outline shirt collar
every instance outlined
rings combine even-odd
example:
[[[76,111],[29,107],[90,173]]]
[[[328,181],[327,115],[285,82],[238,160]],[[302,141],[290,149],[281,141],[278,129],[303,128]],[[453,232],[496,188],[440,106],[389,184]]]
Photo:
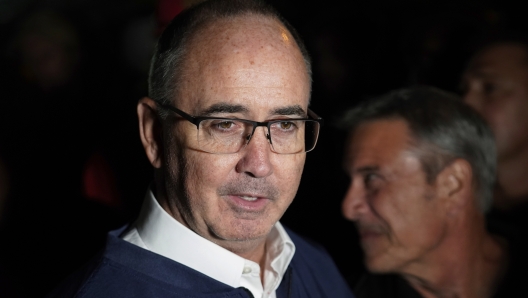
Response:
[[[140,237],[147,249],[194,269],[208,276],[233,287],[239,287],[246,262],[251,262],[198,235],[170,216],[158,203],[150,189],[146,197],[141,213],[135,225]],[[273,285],[266,284],[266,288],[271,287],[272,292],[277,288],[295,252],[295,246],[281,224],[277,222],[269,234],[267,240],[266,274],[265,281],[274,280]]]

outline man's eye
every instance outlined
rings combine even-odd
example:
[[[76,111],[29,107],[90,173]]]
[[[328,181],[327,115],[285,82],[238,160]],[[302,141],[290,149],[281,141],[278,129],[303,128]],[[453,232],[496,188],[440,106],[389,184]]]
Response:
[[[293,128],[294,124],[291,122],[280,122],[280,128],[284,130],[289,130]]]
[[[378,187],[379,181],[379,176],[373,173],[369,173],[364,176],[364,183],[367,188],[374,188]]]
[[[373,174],[367,174],[364,176],[364,180],[365,184],[367,184],[372,181],[373,178]]]
[[[484,82],[482,87],[483,93],[487,95],[491,95],[495,93],[497,90],[497,86],[495,83],[491,82]]]
[[[230,121],[223,121],[218,123],[215,125],[219,128],[224,129],[228,129],[234,126],[234,122]]]
[[[370,174],[367,174],[363,177],[364,181],[364,186],[368,196],[373,197],[377,195],[380,190],[382,186],[382,180],[378,175],[373,173],[368,173]]]
[[[232,119],[209,119],[200,123],[199,131],[209,136],[226,136],[231,135],[233,136],[242,134],[245,130],[244,122],[239,121]]]

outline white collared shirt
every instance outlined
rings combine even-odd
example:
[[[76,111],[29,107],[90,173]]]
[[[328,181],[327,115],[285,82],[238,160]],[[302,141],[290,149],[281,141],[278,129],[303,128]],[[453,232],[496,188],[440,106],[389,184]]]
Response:
[[[266,266],[263,286],[261,282],[259,264],[241,257],[202,237],[192,231],[170,216],[159,204],[150,189],[146,195],[140,215],[130,230],[123,234],[121,238],[133,244],[161,255],[200,272],[216,280],[236,288],[244,287],[251,291],[254,297],[275,298],[275,292],[279,285],[295,252],[295,245],[279,222],[274,225],[266,241]]]

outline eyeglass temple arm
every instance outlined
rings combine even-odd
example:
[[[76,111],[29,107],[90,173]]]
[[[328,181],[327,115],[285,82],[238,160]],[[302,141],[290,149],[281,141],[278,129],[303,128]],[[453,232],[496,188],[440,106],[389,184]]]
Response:
[[[198,127],[199,125],[200,120],[186,113],[181,110],[170,105],[164,104],[156,100],[155,99],[156,104],[157,104],[162,107],[170,110],[176,113],[180,116],[189,121]]]
[[[308,113],[307,113],[309,117],[310,117],[317,121],[322,126],[324,124],[324,120],[314,112],[310,109],[308,109]]]

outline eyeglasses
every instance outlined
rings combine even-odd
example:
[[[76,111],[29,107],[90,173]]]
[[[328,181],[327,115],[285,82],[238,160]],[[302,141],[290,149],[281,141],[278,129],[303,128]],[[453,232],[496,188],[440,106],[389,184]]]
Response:
[[[257,127],[262,126],[267,128],[266,138],[270,144],[272,151],[279,154],[292,154],[308,152],[314,149],[318,138],[320,127],[323,123],[323,119],[308,108],[308,116],[311,118],[291,119],[282,119],[262,122],[240,119],[209,117],[194,117],[172,106],[155,101],[158,106],[170,110],[197,126],[197,143],[199,149],[209,153],[220,154],[229,154],[238,152],[249,143]]]

